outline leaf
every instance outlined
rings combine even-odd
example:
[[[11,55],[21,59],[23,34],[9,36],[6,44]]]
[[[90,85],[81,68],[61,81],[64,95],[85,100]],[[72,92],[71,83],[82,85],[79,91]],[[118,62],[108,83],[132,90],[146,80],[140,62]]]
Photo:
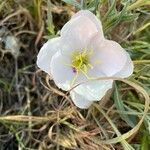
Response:
[[[78,8],[79,9],[81,9],[81,4],[79,3],[75,0],[61,0],[66,3],[74,6]]]
[[[88,4],[87,9],[95,13],[99,5],[100,1],[99,0],[96,0],[92,1]]]
[[[116,83],[114,83],[115,90],[114,93],[114,99],[115,105],[117,109],[118,110],[124,112],[126,112],[127,111],[124,106],[123,101],[122,101],[119,93],[118,90]],[[135,116],[133,116],[131,117],[130,115],[130,118],[128,114],[126,114],[120,113],[120,117],[131,127],[134,127],[135,125],[136,124],[132,121],[136,119]]]
[[[112,15],[113,13],[114,15],[114,11],[116,8],[115,9],[116,5],[116,1],[114,0],[113,0],[112,4],[107,12],[103,18],[103,21],[107,20],[108,16]]]
[[[103,18],[103,21],[101,22],[104,22],[104,30],[105,32],[112,28],[121,22],[124,22],[122,21],[127,22],[132,21],[137,19],[138,15],[138,14],[135,13],[134,15],[131,13],[127,11],[127,7],[129,4],[130,3],[126,3],[121,11],[117,11],[116,6],[116,1],[113,1],[109,9]]]
[[[149,142],[149,141],[147,133],[145,132],[142,136],[141,146],[140,150],[149,150],[149,145],[150,147]]]
[[[55,35],[55,33],[54,28],[56,27],[54,27],[52,15],[51,10],[51,5],[52,5],[50,0],[48,0],[47,3],[48,8],[47,17],[47,30],[48,30],[50,34]]]

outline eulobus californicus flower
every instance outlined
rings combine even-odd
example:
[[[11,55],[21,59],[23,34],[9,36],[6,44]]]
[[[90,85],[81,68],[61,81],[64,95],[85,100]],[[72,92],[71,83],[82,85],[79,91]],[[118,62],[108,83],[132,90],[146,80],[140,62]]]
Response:
[[[133,64],[128,53],[120,46],[117,42],[105,39],[104,36],[101,23],[99,19],[93,14],[87,10],[82,10],[72,16],[71,20],[66,23],[62,29],[59,37],[48,40],[48,42],[44,44],[39,53],[37,59],[37,65],[43,70],[49,74],[53,79],[56,85],[63,90],[68,91],[74,86],[84,81],[89,81],[83,83],[71,90],[70,94],[73,101],[75,105],[81,108],[87,108],[91,105],[93,101],[97,101],[101,100],[106,93],[112,86],[113,80],[91,80],[100,77],[117,77],[124,78],[130,76],[133,72]]]

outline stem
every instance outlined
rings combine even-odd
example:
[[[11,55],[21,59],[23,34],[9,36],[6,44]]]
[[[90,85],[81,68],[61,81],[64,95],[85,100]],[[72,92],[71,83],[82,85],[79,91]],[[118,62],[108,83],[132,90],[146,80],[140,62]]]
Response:
[[[81,8],[82,10],[86,9],[86,0],[81,0]]]
[[[145,64],[150,63],[150,60],[137,60],[133,61],[134,63],[135,64],[142,64],[147,63]]]
[[[19,86],[18,77],[18,60],[19,59],[15,58],[15,80],[16,90],[17,92],[18,100],[20,103],[21,105],[21,98]]]

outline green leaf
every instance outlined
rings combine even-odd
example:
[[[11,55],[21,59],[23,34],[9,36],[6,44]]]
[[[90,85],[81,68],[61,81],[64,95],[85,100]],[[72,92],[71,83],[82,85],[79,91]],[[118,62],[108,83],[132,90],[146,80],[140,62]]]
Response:
[[[118,89],[116,83],[114,83],[114,88],[115,86],[114,90],[115,88],[114,95],[114,99],[115,105],[117,109],[118,110],[124,112],[126,112],[127,111],[124,106],[124,104],[122,100],[118,91]],[[120,113],[120,116],[130,127],[134,127],[135,125],[136,124],[132,121],[135,120],[135,116],[130,116],[127,114]]]
[[[113,0],[112,4],[109,9],[105,15],[102,20],[104,21],[107,20],[108,16],[113,16],[111,15],[115,13],[114,12],[116,9],[116,0]]]
[[[149,134],[148,136],[146,132],[145,132],[142,137],[141,146],[140,150],[149,150],[150,145],[149,144],[149,139],[148,138]]]
[[[81,9],[82,8],[80,3],[75,0],[61,0],[66,3],[74,6],[78,8],[79,9]]]
[[[50,0],[48,0],[47,3],[48,8],[47,17],[47,30],[48,30],[50,34],[54,35],[55,33],[54,28],[56,27],[54,27],[52,15],[51,10],[51,5],[52,5]]]
[[[96,0],[92,1],[88,4],[87,9],[95,13],[96,13],[96,11],[99,5],[100,1],[99,0]]]

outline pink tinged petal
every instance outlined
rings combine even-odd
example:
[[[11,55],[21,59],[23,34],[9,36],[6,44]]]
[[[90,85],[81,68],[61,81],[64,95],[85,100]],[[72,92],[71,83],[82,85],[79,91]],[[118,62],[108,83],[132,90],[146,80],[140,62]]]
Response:
[[[87,99],[89,101],[97,101],[101,100],[108,90],[112,88],[112,85],[113,81],[111,80],[98,80],[94,81],[90,81],[81,85],[80,85],[73,90],[80,95],[81,95]]]
[[[84,16],[80,16],[73,19],[72,19],[65,24],[61,31],[61,35],[62,41],[64,44],[65,45],[70,45],[71,47],[72,48],[68,50],[70,51],[75,50],[82,49],[87,47],[88,43],[93,36],[98,32],[97,28],[93,22],[88,18]]]
[[[130,76],[133,72],[134,68],[134,66],[129,54],[127,52],[126,56],[127,54],[127,59],[125,64],[123,68],[120,70],[122,71],[120,71],[116,74],[113,76],[119,77],[126,78]]]
[[[88,10],[82,10],[78,12],[72,16],[72,20],[73,19],[80,16],[84,16],[88,18],[94,23],[98,30],[101,37],[104,38],[103,32],[102,25],[101,21],[91,12]]]
[[[92,43],[91,43],[94,50],[94,53],[92,57],[91,56],[91,60],[99,61],[99,65],[95,66],[97,67],[97,70],[101,71],[107,76],[112,76],[118,72],[122,70],[127,60],[127,56],[126,52],[117,42],[109,40],[104,39],[106,40],[101,41],[99,37],[98,36],[93,39]]]
[[[86,109],[86,108],[90,107],[90,106],[92,103],[92,101],[88,101],[86,98],[86,97],[83,96],[76,93],[77,92],[71,91],[70,93],[72,100],[76,106],[82,109]]]
[[[57,86],[62,89],[67,91],[68,90],[71,88],[71,82],[73,79],[75,75],[72,69],[68,64],[70,64],[70,58],[64,55],[63,56],[59,50],[52,58],[50,65],[51,69],[52,70],[50,70],[54,81]]]
[[[96,55],[93,57],[94,56],[90,57],[90,63],[91,67],[88,71],[87,74],[89,78],[90,80],[90,78],[93,79],[101,77],[105,77],[106,76],[103,71],[100,67],[101,63],[101,59],[100,61],[99,58],[98,59]]]
[[[39,52],[37,58],[37,64],[39,68],[40,68],[47,73],[50,74],[50,63],[53,55],[59,50],[60,46],[60,39],[59,37],[57,38],[49,39],[42,47]]]

